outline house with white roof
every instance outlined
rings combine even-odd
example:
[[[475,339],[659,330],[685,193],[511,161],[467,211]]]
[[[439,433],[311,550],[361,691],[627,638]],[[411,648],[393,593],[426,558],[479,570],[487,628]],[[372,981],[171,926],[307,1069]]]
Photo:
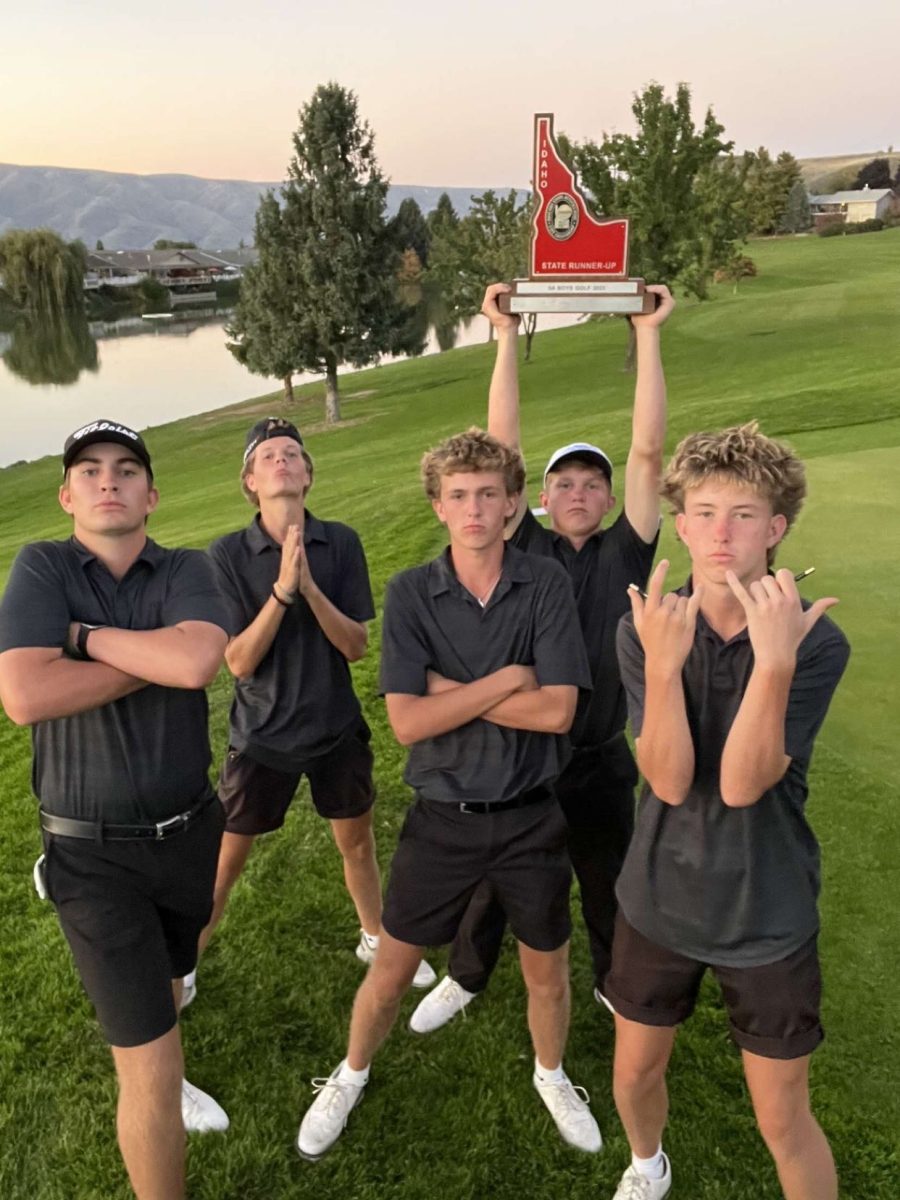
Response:
[[[810,195],[809,199],[815,227],[840,221],[844,223],[857,223],[874,218],[884,218],[891,215],[900,208],[896,194],[891,188],[872,189],[868,188],[844,191],[828,194]]]

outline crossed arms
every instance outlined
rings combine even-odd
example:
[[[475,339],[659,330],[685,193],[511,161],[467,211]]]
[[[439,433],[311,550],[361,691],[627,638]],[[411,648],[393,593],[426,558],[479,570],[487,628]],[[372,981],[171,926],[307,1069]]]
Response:
[[[407,746],[424,739],[441,735],[479,718],[510,728],[564,735],[570,728],[575,714],[578,690],[574,685],[539,685],[532,667],[517,665],[509,665],[470,683],[459,683],[429,670],[427,678],[428,693],[423,696],[401,693],[389,693],[385,696],[389,721],[399,742]]]
[[[111,703],[150,684],[189,689],[202,689],[212,682],[221,663],[228,635],[219,626],[205,621],[189,620],[167,627],[143,631],[104,627],[90,632],[89,649],[93,661],[84,662],[70,659],[60,647],[36,647],[14,648],[0,654],[0,700],[10,719],[19,726],[69,716]]]

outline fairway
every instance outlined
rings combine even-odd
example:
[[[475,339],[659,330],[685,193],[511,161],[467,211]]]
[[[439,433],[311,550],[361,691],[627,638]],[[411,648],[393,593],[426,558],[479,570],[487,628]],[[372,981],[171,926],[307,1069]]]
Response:
[[[900,229],[856,237],[754,242],[759,277],[716,289],[710,303],[682,302],[662,334],[670,405],[669,446],[687,432],[757,417],[766,433],[788,439],[808,464],[811,498],[778,556],[790,568],[817,567],[803,594],[841,598],[833,616],[849,636],[853,655],[819,739],[811,773],[810,813],[823,853],[822,939],[826,1041],[813,1060],[815,1109],[832,1143],[847,1200],[893,1200],[900,1195],[898,1031],[900,884],[896,784],[900,771],[897,599],[900,589]],[[336,1148],[318,1165],[300,1161],[292,1145],[310,1095],[309,1078],[327,1074],[342,1056],[350,1008],[362,968],[352,953],[358,932],[326,824],[313,814],[304,787],[284,830],[258,845],[199,973],[198,996],[183,1024],[189,1079],[217,1096],[232,1117],[229,1134],[190,1141],[188,1194],[196,1200],[564,1200],[609,1200],[629,1155],[610,1095],[612,1024],[593,1002],[586,939],[579,913],[572,948],[573,1002],[567,1073],[588,1090],[606,1142],[603,1154],[588,1157],[563,1145],[533,1090],[523,988],[512,952],[506,951],[487,992],[445,1030],[420,1038],[406,1030],[413,997],[374,1067],[364,1102]],[[31,865],[40,848],[35,802],[29,787],[30,738],[0,720],[2,969],[0,975],[0,1199],[5,1200],[118,1200],[127,1196],[113,1131],[115,1091],[111,1064],[52,912],[31,891]],[[417,481],[420,453],[442,436],[484,419],[493,348],[484,345],[343,377],[344,425],[325,430],[321,387],[301,388],[294,414],[317,466],[311,510],[355,526],[366,546],[379,618],[385,581],[395,572],[436,553],[444,539]],[[678,1038],[670,1076],[671,1120],[665,1143],[674,1169],[673,1200],[776,1200],[782,1194],[753,1118],[718,993],[707,981],[696,1013]],[[538,475],[550,450],[577,437],[600,442],[621,472],[628,444],[633,377],[623,374],[624,326],[610,320],[539,335],[522,377],[522,429],[536,504]],[[147,435],[162,497],[150,534],[163,544],[201,546],[252,516],[237,484],[245,430],[259,414],[282,409],[276,395],[153,429]],[[68,534],[67,519],[54,501],[61,468],[56,457],[0,470],[0,585],[21,543]],[[386,870],[410,795],[400,779],[405,753],[389,733],[377,691],[378,619],[366,658],[352,669],[376,747],[378,857]],[[231,683],[223,671],[210,692],[215,766],[225,746]],[[661,545],[679,582],[687,565],[667,517]],[[428,956],[440,971],[445,951]]]

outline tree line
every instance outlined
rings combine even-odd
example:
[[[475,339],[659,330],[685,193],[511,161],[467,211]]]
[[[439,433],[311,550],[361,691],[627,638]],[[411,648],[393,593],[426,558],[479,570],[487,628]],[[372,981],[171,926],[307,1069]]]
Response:
[[[487,283],[526,275],[533,202],[514,191],[473,196],[469,212],[459,216],[446,192],[426,216],[413,198],[404,200],[392,220],[386,217],[388,185],[376,158],[374,133],[359,113],[356,94],[334,82],[320,86],[300,111],[285,185],[262,196],[255,218],[256,264],[245,270],[229,334],[229,350],[253,373],[283,379],[285,401],[293,400],[292,376],[303,371],[325,376],[326,421],[340,420],[339,365],[366,366],[386,354],[421,354],[431,323],[441,346],[452,344],[455,324],[476,314]],[[756,269],[744,251],[748,236],[803,232],[812,225],[808,195],[797,160],[786,151],[773,156],[765,146],[736,155],[711,107],[696,124],[688,85],[680,84],[672,98],[655,82],[633,97],[634,132],[578,142],[560,134],[560,149],[576,171],[598,214],[631,217],[630,272],[706,299],[712,280],[738,280]],[[65,242],[49,230],[17,231],[0,236],[0,277],[13,304],[26,311],[52,313],[83,308],[84,245]],[[888,159],[875,159],[858,173],[858,186],[893,186]],[[526,318],[525,357],[530,355],[536,318]],[[161,239],[157,249],[191,245]]]
[[[337,365],[365,366],[387,353],[421,353],[425,332],[409,310],[432,288],[439,294],[448,318],[468,319],[478,311],[486,283],[526,275],[532,215],[532,199],[489,191],[473,197],[470,212],[460,217],[445,192],[427,217],[412,198],[404,200],[392,221],[384,215],[388,184],[376,162],[373,132],[359,114],[355,94],[335,83],[320,86],[301,111],[285,186],[261,199],[254,230],[259,263],[245,271],[238,306],[230,327],[232,352],[253,372],[283,378],[286,400],[292,399],[291,376],[301,370],[326,376],[326,420],[340,419]],[[748,236],[802,231],[811,225],[808,199],[797,160],[785,151],[773,157],[765,147],[737,156],[710,107],[699,126],[692,116],[689,86],[681,84],[670,99],[659,84],[650,84],[634,100],[635,134],[607,134],[599,141],[573,141],[562,135],[559,143],[601,214],[632,218],[631,272],[705,299],[713,278],[737,279],[756,270],[742,250]],[[535,319],[526,326],[526,357],[530,354]]]

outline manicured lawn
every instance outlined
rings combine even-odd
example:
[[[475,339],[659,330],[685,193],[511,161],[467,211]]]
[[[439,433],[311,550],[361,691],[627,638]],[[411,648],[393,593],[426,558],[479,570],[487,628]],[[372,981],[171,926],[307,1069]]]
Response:
[[[814,1061],[816,1107],[833,1144],[847,1200],[887,1200],[900,1194],[897,1001],[900,894],[895,780],[900,774],[897,597],[900,592],[900,230],[851,238],[758,242],[750,248],[761,274],[705,304],[682,303],[664,334],[673,442],[686,431],[758,417],[766,432],[787,437],[808,460],[811,500],[780,555],[786,566],[818,568],[805,593],[842,597],[834,616],[850,636],[854,654],[819,741],[812,772],[811,816],[823,847],[822,941],[827,1039]],[[505,954],[489,990],[464,1019],[425,1039],[405,1030],[412,998],[376,1066],[367,1096],[340,1145],[318,1165],[300,1162],[292,1146],[311,1076],[327,1074],[340,1058],[360,967],[352,953],[357,931],[327,829],[305,802],[294,805],[286,830],[258,847],[201,971],[199,997],[183,1022],[191,1078],[223,1101],[233,1120],[229,1135],[191,1141],[190,1195],[205,1200],[370,1200],[591,1199],[611,1196],[628,1153],[609,1095],[612,1025],[591,999],[586,940],[579,924],[573,943],[573,1022],[567,1063],[571,1076],[588,1087],[607,1142],[602,1156],[582,1156],[561,1144],[533,1091],[522,987],[512,953]],[[14,1200],[109,1200],[127,1195],[113,1138],[114,1086],[109,1061],[51,912],[31,892],[30,867],[40,845],[29,781],[29,734],[0,721],[2,967],[0,985],[0,1196]],[[305,388],[297,415],[317,465],[313,511],[354,524],[366,544],[379,609],[385,581],[393,572],[435,553],[443,541],[417,481],[421,450],[451,431],[483,420],[493,350],[478,347],[362,373],[344,382],[346,426],[324,431],[320,389]],[[781,1195],[752,1118],[718,995],[707,985],[698,1012],[680,1036],[670,1077],[672,1116],[667,1142],[677,1175],[672,1200],[767,1200]],[[535,480],[550,449],[577,436],[598,440],[621,465],[627,450],[632,378],[622,374],[623,327],[610,321],[540,335],[523,377],[523,437]],[[255,413],[278,407],[277,397],[150,430],[162,501],[150,532],[164,544],[202,545],[251,515],[236,486],[244,431]],[[0,580],[23,541],[67,534],[66,519],[55,504],[58,458],[0,471]],[[354,670],[374,734],[380,799],[376,814],[381,859],[386,868],[408,797],[400,777],[404,755],[388,731],[376,689],[378,622],[367,659]],[[224,747],[230,686],[222,674],[211,692],[215,758]],[[678,578],[686,563],[667,522],[662,545]]]

